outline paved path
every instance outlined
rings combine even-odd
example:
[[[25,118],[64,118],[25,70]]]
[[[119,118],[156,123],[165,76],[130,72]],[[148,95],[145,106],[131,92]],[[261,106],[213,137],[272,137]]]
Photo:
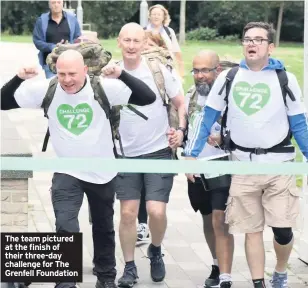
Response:
[[[163,244],[164,260],[166,264],[167,275],[165,281],[160,284],[152,284],[149,273],[149,261],[145,257],[147,245],[136,248],[136,259],[140,280],[136,287],[143,288],[153,287],[186,288],[202,287],[205,278],[209,275],[212,262],[211,257],[203,236],[201,216],[193,211],[189,204],[185,179],[184,175],[178,175],[175,180],[168,209],[168,228]],[[55,221],[49,193],[52,173],[42,173],[34,172],[34,179],[30,182],[29,201],[29,231],[49,232],[54,230]],[[28,141],[35,157],[47,157],[54,156],[50,142],[47,153],[40,152],[46,129],[46,120],[43,116],[43,112],[26,109],[0,113],[8,113],[10,120],[14,122],[21,136]],[[32,45],[24,44],[1,43],[0,62],[1,60],[0,73],[2,82],[8,80],[22,64],[37,62],[36,50]],[[84,268],[83,283],[79,283],[81,288],[94,287],[95,278],[91,273],[91,261],[93,253],[93,248],[91,236],[91,227],[88,222],[87,200],[83,202],[79,217],[84,244],[83,250]],[[233,287],[238,288],[252,287],[250,283],[250,275],[245,256],[243,235],[235,235],[235,248],[232,275],[234,283]],[[297,252],[300,232],[295,230],[296,242],[288,265],[289,281],[289,287],[294,288],[308,287],[308,266],[299,261]],[[272,231],[267,228],[264,234],[266,253],[266,278],[269,279],[275,264],[275,256],[272,243]],[[120,275],[123,269],[123,259],[119,243],[117,230],[116,233],[117,245],[116,249],[117,267]],[[119,223],[119,202],[115,204],[115,223],[117,228]],[[50,284],[36,284],[32,287],[43,286],[47,288],[54,286]],[[39,77],[44,77],[42,73]]]

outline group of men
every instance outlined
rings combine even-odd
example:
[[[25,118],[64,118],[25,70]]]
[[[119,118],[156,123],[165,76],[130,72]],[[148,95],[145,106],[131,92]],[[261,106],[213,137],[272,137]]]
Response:
[[[170,126],[168,113],[153,75],[142,55],[146,39],[143,27],[135,23],[123,25],[118,37],[118,45],[122,52],[122,61],[118,64],[110,64],[103,68],[100,82],[111,107],[121,105],[119,133],[121,140],[114,143],[108,113],[94,96],[92,81],[80,53],[69,49],[60,55],[56,63],[57,75],[56,89],[47,113],[51,141],[58,157],[84,157],[107,158],[123,157],[133,159],[173,159],[172,149],[184,146],[184,155],[187,160],[208,157],[237,161],[278,162],[293,161],[295,154],[290,135],[294,136],[303,154],[308,160],[308,133],[307,120],[301,98],[301,91],[294,75],[285,71],[282,63],[270,57],[274,48],[274,32],[268,23],[253,22],[245,26],[242,39],[244,59],[239,65],[223,71],[218,55],[214,51],[202,50],[193,58],[192,73],[195,82],[184,98],[181,83],[162,63],[159,67],[163,77],[165,92],[178,114],[178,127]],[[246,233],[245,251],[253,283],[255,288],[265,287],[264,276],[265,255],[262,234],[265,225],[272,226],[277,262],[271,283],[272,288],[287,288],[287,264],[293,243],[293,230],[299,211],[299,195],[294,184],[294,176],[278,176],[202,175],[187,175],[189,198],[194,211],[200,210],[204,226],[204,234],[213,258],[212,274],[205,280],[204,286],[227,288],[233,286],[231,274],[234,245],[233,233]],[[131,173],[77,172],[59,170],[53,175],[51,191],[57,232],[79,232],[78,215],[85,192],[88,199],[91,212],[94,249],[94,260],[97,288],[116,288],[115,235],[113,219],[115,194],[120,203],[120,218],[119,235],[126,267],[118,281],[118,287],[133,287],[139,278],[134,253],[137,235],[136,227],[141,191],[144,189],[151,239],[147,252],[150,263],[150,274],[154,282],[164,281],[166,273],[161,246],[167,227],[166,211],[175,175],[171,173]],[[44,97],[52,80],[48,79],[32,82],[24,81],[37,75],[38,71],[32,67],[21,69],[1,90],[1,110],[21,108],[45,108]],[[56,283],[57,288],[76,288],[76,283]],[[133,107],[146,116],[146,120],[128,107]],[[281,85],[282,76],[289,81]],[[222,147],[230,152],[228,159]],[[223,128],[223,133],[213,133]],[[70,109],[73,113],[67,114]]]

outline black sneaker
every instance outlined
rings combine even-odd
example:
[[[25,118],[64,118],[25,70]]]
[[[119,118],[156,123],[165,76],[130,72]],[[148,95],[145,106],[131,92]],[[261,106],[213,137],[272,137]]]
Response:
[[[128,267],[130,268],[125,267],[122,277],[118,280],[118,287],[133,287],[136,282],[137,284],[137,279],[139,278],[137,274],[137,267],[135,266],[133,267]]]
[[[224,282],[220,283],[220,288],[230,288],[232,286],[232,282],[228,281],[226,282]]]
[[[150,245],[147,250],[147,254],[149,259],[150,259],[150,263],[151,267],[150,272],[153,282],[160,282],[164,280],[166,274],[164,261],[163,260],[162,258],[164,255],[160,253],[153,253],[150,248]]]
[[[218,286],[220,282],[219,276],[220,274],[219,267],[215,265],[212,265],[212,270],[210,275],[205,281],[204,287],[206,288],[210,288],[214,286]]]
[[[117,286],[114,281],[115,280],[109,280],[103,281],[97,280],[95,287],[98,288],[117,288]]]

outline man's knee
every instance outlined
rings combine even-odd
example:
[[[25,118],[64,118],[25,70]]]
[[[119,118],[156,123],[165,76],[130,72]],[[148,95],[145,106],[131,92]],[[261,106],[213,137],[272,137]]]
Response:
[[[78,218],[73,215],[70,215],[70,213],[58,213],[56,217],[56,231],[57,233],[68,232],[70,233],[75,232],[79,232],[80,228],[78,222]]]
[[[280,228],[272,227],[273,233],[274,233],[274,237],[276,242],[281,245],[285,245],[289,244],[292,240],[293,239],[293,235],[292,228]]]
[[[139,203],[139,201],[133,200],[129,200],[125,201],[121,201],[121,221],[122,225],[127,225],[127,226],[131,225],[135,225],[138,213]]]
[[[147,210],[149,217],[153,219],[162,220],[166,218],[166,203],[157,201],[147,201]]]
[[[225,218],[224,211],[214,210],[212,216],[212,223],[215,234],[228,234],[228,225],[225,224]]]

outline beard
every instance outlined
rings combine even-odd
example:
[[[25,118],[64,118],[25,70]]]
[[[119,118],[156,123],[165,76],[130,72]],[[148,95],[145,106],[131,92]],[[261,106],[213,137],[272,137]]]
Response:
[[[197,91],[199,95],[204,96],[208,96],[209,93],[211,89],[212,85],[213,84],[208,84],[205,82],[200,83],[196,82],[195,84],[196,88],[196,92]]]

